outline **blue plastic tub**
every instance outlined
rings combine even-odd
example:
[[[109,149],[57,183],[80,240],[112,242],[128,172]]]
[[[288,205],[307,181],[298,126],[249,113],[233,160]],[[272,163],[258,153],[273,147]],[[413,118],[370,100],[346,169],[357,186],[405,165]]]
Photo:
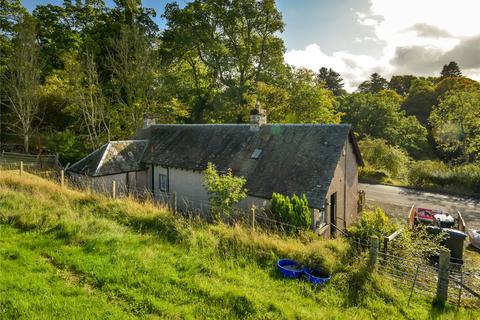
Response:
[[[303,269],[301,265],[297,262],[293,260],[285,259],[279,259],[277,263],[278,268],[284,277],[289,278],[299,278],[301,277],[303,273]]]
[[[303,271],[307,279],[312,283],[317,285],[321,285],[329,281],[331,277],[331,276],[322,271],[313,269],[305,268]]]

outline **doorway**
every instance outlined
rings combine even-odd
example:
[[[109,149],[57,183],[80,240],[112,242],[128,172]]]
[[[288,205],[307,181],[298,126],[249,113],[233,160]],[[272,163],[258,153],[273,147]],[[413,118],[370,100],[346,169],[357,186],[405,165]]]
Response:
[[[333,239],[336,235],[336,229],[337,221],[336,223],[337,209],[337,193],[333,193],[330,197],[330,222],[331,226],[330,231],[331,236]]]

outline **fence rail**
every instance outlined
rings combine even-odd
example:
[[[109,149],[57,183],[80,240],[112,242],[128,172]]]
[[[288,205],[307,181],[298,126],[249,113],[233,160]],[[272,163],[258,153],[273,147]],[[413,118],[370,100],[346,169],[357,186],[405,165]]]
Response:
[[[0,164],[2,167],[19,166],[22,162],[24,166],[42,168],[59,168],[58,155],[35,155],[18,153],[10,152],[6,152],[2,151],[0,154]]]

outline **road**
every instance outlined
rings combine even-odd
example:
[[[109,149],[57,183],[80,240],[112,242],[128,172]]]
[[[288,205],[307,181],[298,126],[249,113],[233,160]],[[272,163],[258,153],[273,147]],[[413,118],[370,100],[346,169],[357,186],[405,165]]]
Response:
[[[463,215],[467,228],[474,229],[480,229],[480,199],[476,198],[464,197],[435,193],[413,190],[414,189],[372,184],[359,184],[359,190],[365,190],[366,196],[367,204],[378,205],[390,215],[398,219],[406,220],[408,215],[409,210],[414,203],[416,207],[421,207],[444,210],[455,216],[458,209]]]

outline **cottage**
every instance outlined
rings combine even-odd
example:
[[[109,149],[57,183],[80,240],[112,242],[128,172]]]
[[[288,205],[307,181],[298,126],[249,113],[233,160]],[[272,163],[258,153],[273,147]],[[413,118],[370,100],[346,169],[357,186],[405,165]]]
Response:
[[[313,227],[316,232],[325,236],[334,236],[336,229],[345,230],[355,219],[357,214],[358,186],[358,166],[363,164],[357,144],[350,125],[292,124],[266,124],[266,113],[260,110],[251,115],[251,124],[202,124],[156,125],[145,119],[146,124],[130,140],[110,142],[70,167],[67,172],[77,183],[85,183],[102,192],[111,192],[112,181],[116,181],[117,194],[136,192],[147,189],[160,201],[168,194],[176,193],[178,207],[185,210],[189,207],[201,207],[208,203],[208,195],[203,185],[202,172],[210,161],[221,171],[231,168],[235,175],[245,177],[249,196],[238,205],[245,208],[252,205],[267,206],[273,192],[289,195],[307,195],[312,213]]]

